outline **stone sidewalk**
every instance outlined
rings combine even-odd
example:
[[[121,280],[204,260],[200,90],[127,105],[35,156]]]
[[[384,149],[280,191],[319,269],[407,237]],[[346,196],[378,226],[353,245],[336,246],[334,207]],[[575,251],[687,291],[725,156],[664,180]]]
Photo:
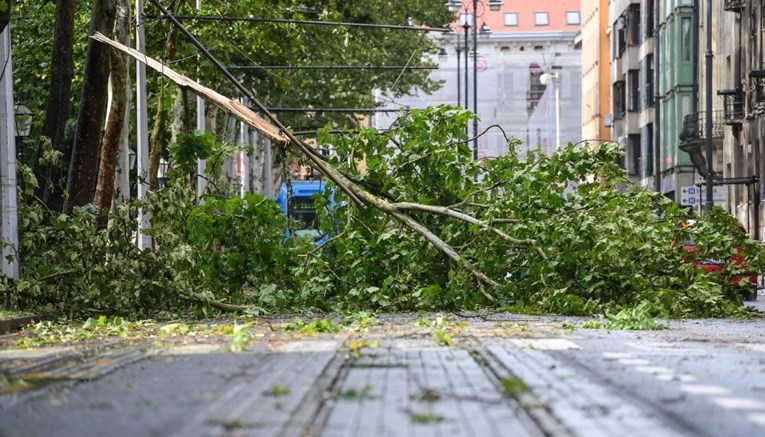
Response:
[[[589,336],[602,342],[612,337],[604,330],[573,330],[576,320],[496,314],[479,317],[459,317],[455,315],[394,315],[348,325],[336,333],[308,334],[284,328],[286,320],[251,321],[250,340],[241,352],[229,352],[231,338],[209,326],[170,336],[148,335],[162,330],[154,327],[138,337],[101,337],[87,341],[25,349],[12,349],[28,333],[0,336],[0,435],[7,436],[144,436],[477,436],[666,436],[702,434],[662,412],[663,405],[638,401],[614,384],[572,362]],[[623,347],[625,337],[639,339],[648,333],[620,333],[615,347]],[[710,435],[736,435],[723,425]],[[620,375],[608,375],[617,382]]]

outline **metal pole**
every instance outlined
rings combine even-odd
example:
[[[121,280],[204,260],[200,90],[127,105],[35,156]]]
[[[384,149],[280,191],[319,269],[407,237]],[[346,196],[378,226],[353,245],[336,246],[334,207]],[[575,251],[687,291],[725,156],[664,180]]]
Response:
[[[473,39],[473,111],[474,115],[473,122],[473,159],[477,161],[478,155],[478,121],[477,116],[478,112],[477,107],[477,44],[477,0],[473,0],[473,33],[472,31]]]
[[[0,196],[2,207],[0,213],[2,221],[0,224],[2,249],[2,272],[5,277],[19,279],[18,240],[18,211],[17,186],[16,151],[14,104],[11,45],[11,26],[7,26],[0,35],[0,59],[6,61],[0,81]],[[5,306],[9,310],[11,306],[11,287],[7,287]]]
[[[136,61],[136,126],[137,136],[136,141],[137,197],[140,201],[146,199],[149,190],[148,179],[149,157],[148,134],[146,75],[146,65],[140,61]],[[151,238],[142,232],[150,227],[150,212],[141,207],[138,212],[138,227],[136,233],[136,244],[139,250],[151,249]],[[136,0],[136,50],[145,54],[144,0]]]
[[[464,37],[465,57],[464,61],[465,75],[465,84],[464,82],[465,90],[465,109],[469,109],[469,72],[468,74],[469,54],[468,31],[470,25],[466,14],[464,25],[463,23],[464,33]],[[468,138],[469,138],[469,127],[466,125],[465,131]]]
[[[660,68],[661,64],[660,24],[661,20],[661,2],[657,1],[654,4],[654,27],[653,31],[654,49],[654,116],[653,120],[654,138],[653,144],[654,152],[653,156],[654,166],[654,191],[661,192],[661,127],[661,72]]]
[[[457,89],[458,93],[457,100],[457,106],[462,106],[461,95],[461,80],[460,63],[461,49],[459,46],[459,38],[457,37],[456,51],[457,55]]]
[[[249,126],[244,122],[240,120],[239,144],[242,146],[246,146],[243,150],[239,152],[240,164],[239,171],[240,169],[240,197],[244,198],[246,194],[250,192],[250,177],[249,154],[251,148],[249,145]],[[246,105],[247,101],[243,99],[242,103]]]
[[[713,164],[713,160],[712,127],[712,63],[713,59],[712,42],[712,9],[711,0],[706,1],[706,21],[705,25],[706,29],[707,49],[705,56],[706,64],[705,90],[706,98],[706,124],[705,128],[706,154],[706,193],[705,210],[711,211],[713,204],[713,182],[712,178]]]
[[[561,119],[560,96],[560,77],[559,73],[555,73],[553,78],[555,87],[555,96],[556,118],[555,120],[556,124],[556,149],[560,149],[561,145],[560,129]]]
[[[206,167],[206,161],[200,159],[197,163],[197,199],[200,200],[206,189],[206,181],[205,177]],[[196,99],[197,114],[196,121],[196,127],[198,131],[206,131],[206,124],[205,101],[201,96],[197,96]],[[201,0],[196,0],[195,8],[201,11],[202,4]]]

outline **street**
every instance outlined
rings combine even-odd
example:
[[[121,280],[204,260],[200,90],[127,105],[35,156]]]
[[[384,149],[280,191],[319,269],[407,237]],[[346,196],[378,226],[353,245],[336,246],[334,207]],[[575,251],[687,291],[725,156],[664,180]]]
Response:
[[[452,436],[614,436],[736,436],[765,434],[765,319],[669,321],[670,329],[657,331],[621,331],[581,328],[584,318],[531,316],[494,313],[478,315],[383,315],[332,333],[296,333],[279,328],[281,322],[253,323],[249,333],[252,338],[240,352],[229,352],[230,336],[190,334],[168,337],[102,338],[73,345],[64,344],[14,350],[19,335],[0,336],[0,370],[4,382],[0,387],[0,436],[303,436]],[[754,306],[764,306],[761,296]]]

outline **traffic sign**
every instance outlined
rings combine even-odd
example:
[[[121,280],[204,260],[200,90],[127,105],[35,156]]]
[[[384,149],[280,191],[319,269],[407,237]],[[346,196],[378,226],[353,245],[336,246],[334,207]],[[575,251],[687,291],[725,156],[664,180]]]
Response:
[[[689,186],[680,186],[680,206],[695,206],[700,204],[704,204],[706,197],[706,191],[705,187]],[[726,186],[713,186],[713,204],[723,206],[728,203],[728,191]]]

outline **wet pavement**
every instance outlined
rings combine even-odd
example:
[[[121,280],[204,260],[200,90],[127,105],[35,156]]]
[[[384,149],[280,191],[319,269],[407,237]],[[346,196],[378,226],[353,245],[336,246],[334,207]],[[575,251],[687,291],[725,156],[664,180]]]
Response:
[[[0,436],[329,436],[614,436],[722,436],[765,435],[765,319],[671,321],[671,329],[659,331],[616,331],[581,328],[586,319],[524,316],[496,313],[480,315],[386,315],[342,326],[337,332],[317,334],[284,329],[288,320],[249,320],[248,341],[241,352],[232,352],[232,332],[209,326],[193,328],[174,335],[160,335],[160,327],[147,328],[138,336],[105,336],[19,350],[28,333],[0,336]]]

